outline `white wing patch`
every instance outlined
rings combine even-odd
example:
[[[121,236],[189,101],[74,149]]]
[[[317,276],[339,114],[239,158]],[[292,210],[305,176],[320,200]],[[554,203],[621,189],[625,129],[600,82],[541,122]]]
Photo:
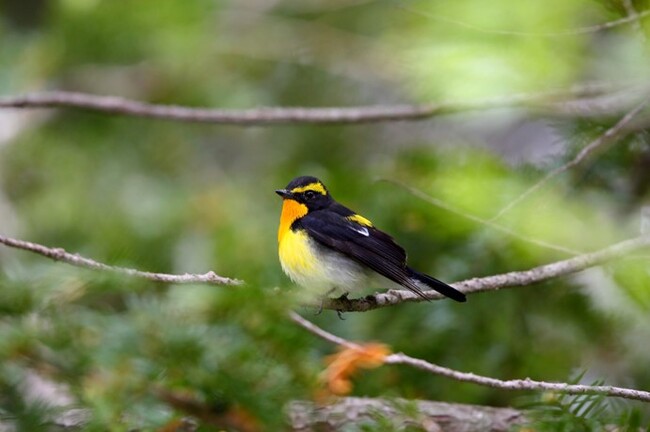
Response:
[[[365,236],[369,236],[369,232],[367,228],[362,226],[350,225],[349,228]]]

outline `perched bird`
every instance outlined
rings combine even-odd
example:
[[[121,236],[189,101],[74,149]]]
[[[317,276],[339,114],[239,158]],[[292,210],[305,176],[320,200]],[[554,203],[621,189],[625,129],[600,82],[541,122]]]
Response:
[[[323,183],[315,177],[304,176],[293,179],[285,188],[274,191],[283,198],[283,203],[278,233],[279,257],[283,270],[294,282],[316,294],[329,296],[334,293],[345,295],[356,289],[363,288],[368,275],[374,272],[408,289],[426,300],[423,289],[431,288],[452,299],[461,302],[466,301],[465,294],[430,276],[408,267],[404,249],[394,242],[392,237],[378,229],[367,219],[335,201]]]

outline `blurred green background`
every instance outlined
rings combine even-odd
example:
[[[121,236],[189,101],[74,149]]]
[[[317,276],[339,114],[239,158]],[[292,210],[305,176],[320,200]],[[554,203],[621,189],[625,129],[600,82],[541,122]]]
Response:
[[[183,392],[222,412],[241,408],[266,430],[280,430],[285,423],[284,404],[317,395],[324,356],[334,349],[286,320],[286,310],[294,307],[328,330],[355,341],[383,341],[394,349],[441,365],[496,377],[567,381],[579,375],[586,384],[602,378],[608,384],[650,389],[650,282],[646,260],[634,259],[534,286],[470,296],[468,303],[407,304],[339,319],[331,310],[314,317],[313,310],[295,305],[291,282],[282,274],[277,257],[276,232],[281,202],[273,192],[298,175],[318,175],[338,200],[363,214],[406,246],[412,265],[447,282],[517,270],[565,258],[566,254],[520,241],[427,203],[385,179],[403,182],[470,214],[489,219],[545,173],[562,164],[632,107],[639,91],[598,98],[598,109],[555,107],[543,110],[505,109],[460,113],[420,121],[349,125],[224,126],[132,118],[69,110],[0,110],[0,211],[3,234],[65,249],[110,264],[166,273],[214,272],[247,281],[244,287],[166,286],[77,269],[24,252],[0,249],[0,416],[27,430],[37,430],[47,409],[23,396],[22,387],[33,372],[66,385],[79,407],[92,408],[88,430],[158,429],[185,414],[159,398],[160,389]],[[542,92],[594,81],[615,88],[643,85],[649,74],[647,20],[603,30],[564,34],[568,30],[616,20],[649,7],[648,1],[607,0],[477,1],[256,0],[245,2],[207,1],[4,0],[0,5],[0,95],[7,96],[53,88],[199,107],[244,108],[263,106],[344,106],[478,100],[524,92]],[[497,221],[516,232],[578,251],[590,251],[639,234],[640,208],[649,197],[650,147],[642,121],[632,133],[595,159],[566,174]],[[402,367],[385,367],[358,376],[353,394],[374,397],[400,397],[503,406],[521,406],[523,395],[463,384]],[[620,410],[637,409],[642,419],[649,407],[627,402],[584,417],[608,423]]]

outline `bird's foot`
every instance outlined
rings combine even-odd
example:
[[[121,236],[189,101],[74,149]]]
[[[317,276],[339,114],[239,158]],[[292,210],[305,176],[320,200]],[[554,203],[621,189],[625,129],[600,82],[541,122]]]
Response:
[[[325,299],[323,298],[322,298],[319,306],[316,312],[315,311],[315,315],[319,315],[323,312]]]
[[[348,299],[349,292],[346,292],[336,299],[336,301],[341,302],[348,304],[350,300]],[[340,320],[345,320],[342,315],[345,310],[339,309],[336,310],[338,316]]]
[[[330,295],[336,291],[336,287],[332,288],[326,293],[324,297],[321,298],[321,301],[318,309],[315,313],[315,315],[319,315],[323,312],[326,299],[328,299]],[[347,294],[348,293],[344,294],[347,295]]]

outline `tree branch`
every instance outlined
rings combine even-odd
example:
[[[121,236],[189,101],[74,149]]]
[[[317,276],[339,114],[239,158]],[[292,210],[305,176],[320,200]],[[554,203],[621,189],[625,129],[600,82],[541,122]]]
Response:
[[[204,274],[184,274],[180,275],[148,272],[133,269],[107,265],[79,255],[69,253],[61,248],[51,248],[38,244],[26,241],[11,238],[0,235],[0,243],[10,247],[20,249],[38,254],[44,256],[53,260],[63,262],[78,267],[130,276],[160,283],[189,284],[232,285],[239,285],[243,283],[242,281],[221,276],[211,271]]]
[[[384,364],[404,364],[433,374],[442,376],[463,382],[467,382],[489,387],[507,390],[544,390],[578,395],[585,394],[597,394],[614,397],[650,402],[650,392],[646,391],[610,386],[601,386],[579,385],[552,382],[534,381],[529,378],[510,380],[503,380],[455,370],[434,364],[421,359],[414,358],[402,353],[388,355],[384,360]],[[290,312],[290,319],[312,333],[330,342],[349,348],[356,349],[358,345],[330,333],[316,326],[295,312]],[[338,344],[336,340],[341,340],[345,344]],[[315,326],[319,331],[314,331]]]
[[[567,99],[598,96],[616,87],[610,84],[588,83],[561,90],[532,93],[525,93],[470,102],[411,105],[387,105],[315,108],[297,107],[284,108],[276,107],[269,107],[250,109],[217,109],[193,108],[175,105],[158,105],[112,96],[103,96],[84,93],[60,91],[39,92],[16,96],[8,96],[0,98],[0,108],[73,108],[121,115],[172,120],[176,121],[238,125],[243,126],[299,123],[320,124],[355,124],[377,122],[411,120],[419,120],[439,115],[462,111],[483,110],[501,108],[551,105],[555,107]]]
[[[524,271],[518,271],[478,278],[470,279],[451,284],[456,288],[467,294],[496,290],[503,288],[528,285],[556,277],[572,274],[617,258],[634,251],[650,246],[650,236],[643,236],[616,244],[596,252],[576,256],[569,259],[540,266]],[[146,272],[134,269],[107,265],[79,255],[69,253],[60,248],[51,248],[35,243],[15,239],[0,235],[0,244],[38,254],[57,261],[64,262],[74,266],[124,275],[162,283],[225,285],[241,285],[243,281],[220,276],[212,272],[201,274],[186,274],[180,275]],[[398,304],[405,302],[420,302],[425,300],[407,290],[391,290],[357,299],[338,298],[334,299],[324,299],[323,308],[347,312],[361,312]],[[428,300],[438,300],[445,297],[434,291],[425,291],[425,295]]]
[[[553,179],[579,164],[584,160],[613,141],[617,138],[627,135],[628,131],[624,128],[650,103],[650,98],[645,98],[642,102],[624,116],[614,125],[580,151],[572,160],[550,172],[499,211],[491,220],[492,222],[499,218],[509,211],[518,204],[545,185]]]
[[[473,383],[483,386],[506,390],[524,391],[529,390],[541,390],[558,392],[577,395],[588,394],[596,394],[646,402],[650,402],[650,392],[640,390],[610,386],[595,386],[552,382],[536,381],[529,378],[509,380],[503,380],[455,370],[430,363],[424,360],[411,357],[402,353],[388,355],[385,361],[388,364],[402,364],[459,381]]]
[[[494,432],[505,432],[513,430],[515,426],[522,426],[528,422],[523,412],[514,409],[416,400],[345,397],[324,406],[305,401],[295,401],[290,403],[287,410],[292,430],[297,432],[326,431],[339,431],[351,426],[358,426],[362,424],[376,425],[380,417],[389,421],[393,430],[405,430],[408,426],[425,431],[466,432],[471,431]]]
[[[451,284],[452,286],[466,294],[497,290],[503,288],[529,285],[550,279],[575,273],[620,257],[624,255],[650,246],[650,236],[644,236],[624,241],[595,252],[580,255],[564,260],[536,267],[523,271],[516,271],[479,278],[473,278]],[[326,299],[323,303],[323,308],[347,312],[361,312],[394,305],[406,302],[421,302],[426,300],[408,290],[390,290],[385,292],[379,293],[356,299],[339,298],[335,299]],[[428,300],[439,300],[446,297],[432,290],[423,292]]]

